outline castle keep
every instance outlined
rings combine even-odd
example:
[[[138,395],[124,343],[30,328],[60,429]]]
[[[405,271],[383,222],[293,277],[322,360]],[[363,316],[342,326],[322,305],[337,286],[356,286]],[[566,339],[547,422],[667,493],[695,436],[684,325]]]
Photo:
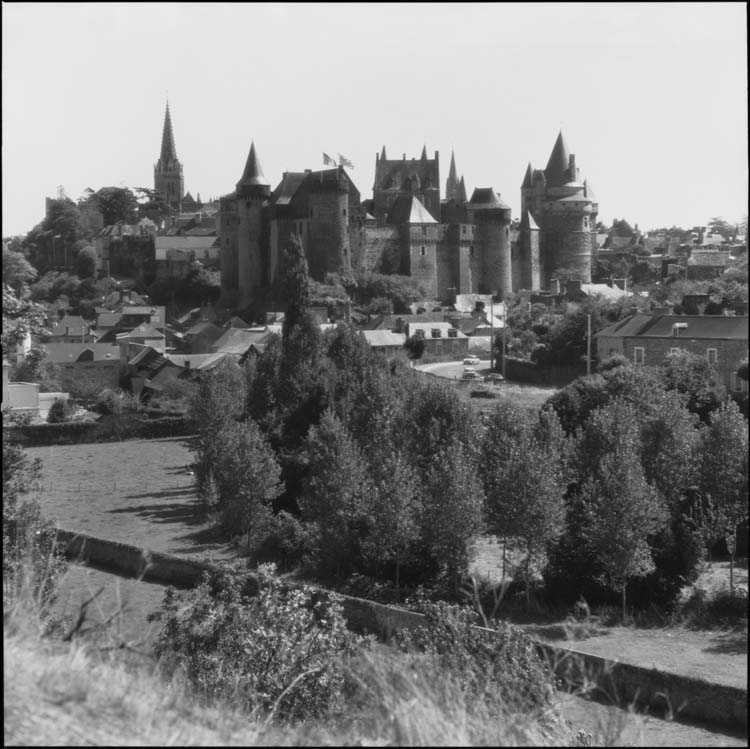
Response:
[[[468,200],[464,180],[458,176],[453,154],[443,197],[440,187],[439,151],[430,159],[424,147],[419,158],[388,159],[385,148],[377,155],[372,198],[363,201],[349,174],[342,167],[313,171],[285,172],[273,191],[263,172],[253,143],[236,190],[221,199],[217,222],[221,248],[221,294],[225,304],[241,307],[253,302],[276,278],[280,253],[291,234],[299,236],[305,249],[311,277],[322,281],[328,273],[375,272],[408,275],[416,279],[430,298],[445,302],[457,293],[509,293],[516,290],[545,288],[557,270],[574,271],[582,281],[590,282],[592,250],[594,246],[597,207],[586,180],[582,184],[574,161],[560,133],[545,171],[528,168],[522,187],[522,212],[520,230],[511,238],[511,209],[491,187],[476,189]]]

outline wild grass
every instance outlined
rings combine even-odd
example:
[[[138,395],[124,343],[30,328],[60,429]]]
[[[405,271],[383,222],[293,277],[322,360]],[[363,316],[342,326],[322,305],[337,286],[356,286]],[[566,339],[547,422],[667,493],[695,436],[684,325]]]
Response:
[[[24,595],[4,611],[4,682],[5,716],[4,740],[6,745],[227,745],[492,746],[568,746],[613,745],[621,739],[627,716],[599,723],[593,731],[575,727],[555,700],[530,711],[524,704],[478,699],[460,672],[447,671],[436,658],[416,653],[402,653],[383,645],[362,649],[348,661],[345,700],[335,711],[313,720],[279,723],[271,713],[237,708],[239,703],[229,698],[209,699],[194,690],[181,672],[167,674],[156,658],[127,647],[118,635],[115,616],[106,629],[90,629],[87,609],[96,605],[96,596],[84,607],[63,636],[49,637],[44,615],[32,605],[34,599]]]

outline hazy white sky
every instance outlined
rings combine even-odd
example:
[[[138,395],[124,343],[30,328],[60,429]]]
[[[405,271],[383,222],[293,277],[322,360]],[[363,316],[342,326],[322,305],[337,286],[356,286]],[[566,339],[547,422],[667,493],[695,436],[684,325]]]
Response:
[[[528,161],[544,169],[560,127],[599,200],[601,221],[624,217],[643,228],[699,224],[718,214],[734,222],[746,214],[748,197],[746,5],[742,3],[588,4],[263,4],[15,3],[2,5],[2,235],[25,233],[44,217],[44,196],[55,196],[58,184],[75,200],[86,189],[110,185],[153,186],[153,166],[159,154],[165,102],[168,93],[178,155],[184,166],[185,188],[204,199],[230,192],[241,175],[252,139],[268,181],[275,187],[284,172],[321,167],[321,152],[345,154],[356,166],[350,173],[364,198],[371,197],[375,156],[385,144],[389,159],[439,150],[443,191],[452,147],[468,189],[492,185],[518,216],[521,184]]]

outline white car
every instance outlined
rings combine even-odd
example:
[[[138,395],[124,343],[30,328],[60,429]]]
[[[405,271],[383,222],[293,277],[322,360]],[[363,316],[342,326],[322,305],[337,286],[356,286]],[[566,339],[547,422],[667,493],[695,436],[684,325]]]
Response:
[[[465,357],[462,364],[467,365],[474,366],[480,364],[480,360],[477,356],[472,355]]]

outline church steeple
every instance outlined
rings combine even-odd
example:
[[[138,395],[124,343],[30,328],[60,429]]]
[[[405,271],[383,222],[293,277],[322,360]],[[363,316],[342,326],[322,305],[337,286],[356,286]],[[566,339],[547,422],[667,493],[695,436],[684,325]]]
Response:
[[[154,188],[166,201],[174,209],[179,211],[184,192],[183,166],[177,157],[169,106],[167,101],[163,127],[160,156],[154,168]]]
[[[380,157],[381,162],[382,161],[385,161],[387,157],[386,156],[386,149],[385,145],[383,145],[382,150]]]
[[[175,146],[170,113],[169,104],[167,101],[162,137],[160,160],[165,164],[171,161],[178,161]]]
[[[420,159],[422,162],[426,162],[427,160],[426,144],[422,146],[424,147],[423,148]]]

